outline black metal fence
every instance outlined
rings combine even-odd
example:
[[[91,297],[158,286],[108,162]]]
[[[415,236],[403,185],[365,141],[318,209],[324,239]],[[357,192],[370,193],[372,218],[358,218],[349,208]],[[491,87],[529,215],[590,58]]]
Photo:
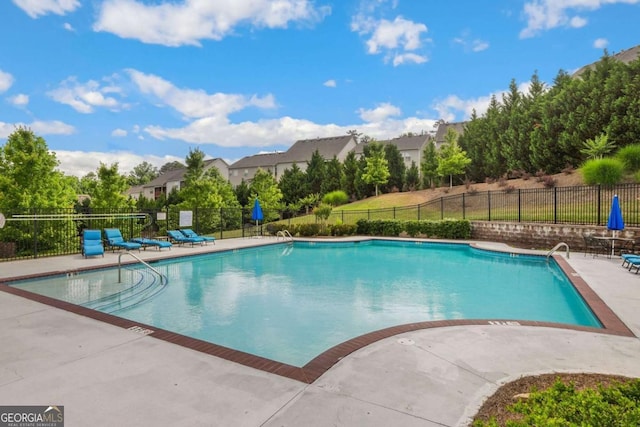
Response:
[[[126,239],[141,236],[149,237],[166,235],[166,230],[183,228],[188,225],[200,234],[212,235],[219,239],[248,236],[253,234],[256,223],[251,221],[251,208],[197,208],[187,211],[172,207],[166,210],[141,212],[130,209],[84,209],[79,211],[72,209],[33,209],[26,212],[2,212],[7,219],[5,227],[0,230],[0,261],[5,260],[80,253],[82,230],[86,228],[92,229],[119,228]],[[332,223],[354,224],[360,219],[437,220],[448,218],[488,221],[527,222],[563,224],[576,224],[602,226],[606,225],[613,195],[618,193],[625,222],[627,227],[640,227],[640,185],[629,184],[611,187],[587,186],[494,191],[486,192],[471,192],[443,197],[416,206],[363,210],[350,210],[334,209],[327,222]],[[265,209],[262,227],[271,222],[279,222],[288,226],[319,221],[313,214],[295,214]]]

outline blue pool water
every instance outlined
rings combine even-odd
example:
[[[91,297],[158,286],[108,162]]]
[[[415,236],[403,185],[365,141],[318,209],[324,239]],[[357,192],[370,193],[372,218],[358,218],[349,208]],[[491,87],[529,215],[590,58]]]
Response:
[[[150,275],[135,269],[126,273],[127,290],[117,283],[117,272],[112,269],[14,284],[27,290],[112,313],[118,316],[300,367],[332,346],[365,333],[400,324],[445,319],[512,319],[554,322],[585,326],[602,327],[553,259],[549,262],[543,257],[505,254],[475,249],[467,245],[389,241],[368,241],[357,243],[324,243],[300,242],[161,261],[152,265],[168,277],[168,285],[163,287]]]

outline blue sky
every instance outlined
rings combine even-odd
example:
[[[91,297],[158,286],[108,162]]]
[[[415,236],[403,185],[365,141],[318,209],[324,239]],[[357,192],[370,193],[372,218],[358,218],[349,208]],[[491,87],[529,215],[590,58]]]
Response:
[[[56,153],[62,172],[79,176],[95,170],[100,163],[118,163],[123,174],[144,160],[158,166],[173,160],[183,160],[191,148],[199,148],[210,157],[220,157],[231,163],[249,154],[287,149],[295,140],[342,135],[352,128],[379,140],[395,137],[405,132],[432,131],[435,120],[458,121],[467,119],[474,108],[482,114],[492,94],[500,95],[514,78],[524,91],[535,70],[550,85],[560,69],[570,72],[599,58],[606,47],[612,54],[640,44],[640,0],[496,0],[486,1],[364,0],[142,0],[14,0],[0,2],[0,145],[18,125],[26,125],[45,138],[50,149]]]

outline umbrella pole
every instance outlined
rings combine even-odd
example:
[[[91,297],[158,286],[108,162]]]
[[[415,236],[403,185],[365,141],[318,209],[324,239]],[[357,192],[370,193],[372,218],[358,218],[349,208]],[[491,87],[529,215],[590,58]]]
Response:
[[[615,240],[616,232],[617,231],[613,230],[613,234],[612,243],[611,248],[612,246],[611,253],[612,258],[615,254]]]

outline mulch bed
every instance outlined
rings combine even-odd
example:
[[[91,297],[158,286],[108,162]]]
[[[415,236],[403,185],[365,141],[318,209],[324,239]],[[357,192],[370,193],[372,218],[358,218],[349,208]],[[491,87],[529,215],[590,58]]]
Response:
[[[624,382],[634,379],[628,377],[612,375],[581,373],[556,373],[552,374],[547,374],[523,377],[503,385],[491,396],[485,401],[473,419],[474,422],[478,420],[485,421],[489,421],[493,416],[500,426],[506,426],[507,421],[517,419],[518,415],[510,412],[507,407],[516,402],[518,398],[516,395],[530,392],[534,389],[538,391],[545,390],[554,384],[558,379],[567,385],[571,382],[575,385],[576,389],[597,388],[599,384],[606,386],[614,382]]]

